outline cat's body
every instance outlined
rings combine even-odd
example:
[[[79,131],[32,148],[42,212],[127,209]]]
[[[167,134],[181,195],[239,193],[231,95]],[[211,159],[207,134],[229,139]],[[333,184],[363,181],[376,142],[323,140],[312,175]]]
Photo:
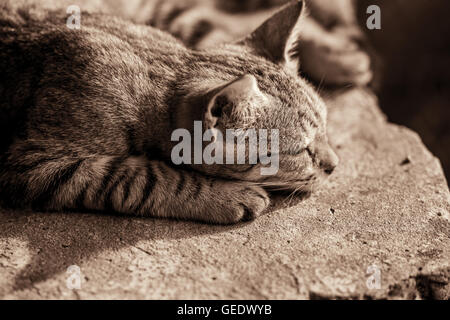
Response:
[[[99,12],[119,17],[136,23],[149,25],[168,32],[183,42],[186,46],[200,49],[214,47],[220,44],[233,42],[245,36],[255,29],[273,14],[280,6],[290,0],[121,0],[14,0],[14,6],[19,7],[23,4],[37,4],[39,8],[58,9],[63,11],[71,5],[79,6],[81,10],[89,12]],[[365,85],[372,79],[369,56],[360,47],[363,36],[358,26],[355,11],[355,0],[305,0],[308,13],[304,15],[301,36],[302,46],[299,52],[301,60],[301,74],[320,84],[339,85],[346,85],[350,84]]]
[[[98,210],[151,216],[198,220],[217,223],[231,223],[253,218],[262,212],[270,202],[264,187],[309,192],[334,169],[338,160],[326,141],[326,108],[311,86],[297,76],[299,60],[297,56],[289,54],[296,45],[301,3],[292,3],[240,44],[201,51],[188,49],[179,41],[163,32],[106,15],[83,13],[82,30],[69,30],[65,24],[67,15],[62,11],[2,9],[0,16],[1,109],[21,119],[22,126],[0,158],[0,197],[3,203],[16,207],[30,205],[39,210]],[[194,120],[199,120],[221,130],[231,127],[280,129],[280,171],[273,177],[261,177],[257,166],[194,166],[190,168],[176,168],[170,162],[170,134],[180,126],[190,130]],[[267,41],[264,35],[275,26],[280,37]],[[219,98],[225,98],[226,103],[218,104]]]

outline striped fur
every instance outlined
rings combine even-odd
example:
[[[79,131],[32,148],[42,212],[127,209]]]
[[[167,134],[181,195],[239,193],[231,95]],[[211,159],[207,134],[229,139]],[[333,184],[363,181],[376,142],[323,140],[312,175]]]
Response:
[[[146,24],[168,32],[180,40],[188,47],[202,49],[213,47],[238,40],[251,32],[273,14],[279,6],[291,0],[128,0],[8,0],[18,7],[33,4],[39,7],[54,9],[66,8],[70,5],[77,5],[85,12],[100,12],[121,17],[139,24]],[[355,7],[356,0],[305,0],[309,14],[305,15],[301,35],[302,45],[297,48],[299,56],[302,60],[300,74],[322,85],[346,85],[350,84],[365,85],[372,80],[369,55],[360,48],[365,41],[356,19]]]
[[[301,60],[301,69],[296,71],[313,81],[322,85],[346,85],[350,84],[367,85],[372,79],[369,55],[363,50],[364,44],[364,36],[358,25],[356,14],[356,0],[305,0],[309,13],[304,17],[303,28],[299,37],[302,41],[301,46],[296,49]],[[151,10],[143,10],[145,18],[150,14],[150,19],[138,18],[138,23],[146,23],[157,28],[167,31],[184,42],[189,47],[200,49],[208,48],[238,40],[252,31],[274,13],[279,5],[286,4],[290,0],[193,0],[189,1],[167,0],[153,0],[143,2],[144,6],[151,7]]]
[[[185,219],[217,223],[232,223],[255,218],[270,204],[266,189],[310,192],[337,164],[336,156],[326,141],[326,107],[310,85],[289,68],[298,62],[295,55],[259,55],[285,46],[277,42],[283,39],[292,46],[296,46],[297,31],[301,21],[291,13],[302,8],[297,2],[286,7],[270,20],[275,28],[279,25],[288,28],[276,30],[282,37],[262,44],[258,31],[246,41],[239,44],[230,44],[202,51],[192,50],[168,34],[148,26],[136,25],[112,15],[83,12],[82,30],[68,30],[65,24],[66,12],[43,10],[38,7],[17,7],[16,3],[0,9],[0,60],[2,99],[1,110],[14,110],[21,128],[0,158],[0,200],[11,207],[30,206],[37,210],[93,210],[159,217]],[[223,165],[175,167],[170,162],[170,136],[173,130],[203,118],[208,106],[215,103],[213,93],[244,76],[253,77],[265,98],[258,106],[243,100],[233,100],[233,117],[219,117],[216,122],[220,130],[238,127],[249,128],[280,129],[280,170],[276,176],[264,177],[258,174],[260,166]],[[243,106],[256,109],[250,122],[244,118]],[[293,49],[286,45],[286,53]]]

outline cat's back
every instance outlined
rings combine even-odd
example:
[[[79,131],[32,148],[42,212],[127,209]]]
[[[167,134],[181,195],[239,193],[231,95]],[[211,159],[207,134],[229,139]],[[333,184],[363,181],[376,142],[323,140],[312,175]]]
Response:
[[[0,88],[3,94],[3,103],[12,108],[23,104],[29,95],[39,88],[45,87],[46,81],[60,84],[60,86],[73,85],[94,87],[98,86],[107,91],[108,86],[126,84],[135,85],[135,91],[139,92],[139,86],[152,84],[150,79],[162,77],[168,80],[174,80],[177,70],[189,54],[183,44],[167,33],[147,26],[135,25],[115,17],[92,13],[83,13],[82,23],[79,29],[72,29],[67,26],[68,14],[60,10],[51,11],[34,7],[22,7],[0,6]]]
[[[59,122],[58,126],[66,130],[75,130],[75,119],[96,119],[107,128],[115,127],[113,121],[121,121],[120,117],[137,118],[143,108],[154,107],[168,96],[168,91],[176,77],[176,73],[189,51],[180,42],[164,32],[145,26],[138,26],[120,19],[100,14],[83,13],[81,29],[70,29],[66,24],[68,15],[62,10],[55,11],[43,10],[36,7],[16,7],[0,6],[0,91],[2,98],[0,102],[1,146],[2,151],[9,143],[12,128],[20,128],[20,124],[31,119],[42,127],[48,118]],[[84,120],[78,124],[86,125]]]
[[[162,51],[168,54],[174,54],[186,51],[184,45],[178,40],[166,32],[147,26],[134,24],[117,17],[93,12],[81,12],[79,25],[77,29],[71,24],[70,15],[66,13],[66,7],[51,10],[34,5],[11,5],[7,2],[0,5],[0,40],[2,45],[14,43],[15,48],[26,48],[31,49],[31,44],[46,44],[46,40],[57,37],[61,42],[56,41],[51,45],[61,51],[66,47],[68,42],[74,44],[67,49],[79,46],[88,49],[96,44],[103,45],[110,45],[113,50],[115,41],[119,40],[127,44],[133,45],[134,51],[156,56]]]

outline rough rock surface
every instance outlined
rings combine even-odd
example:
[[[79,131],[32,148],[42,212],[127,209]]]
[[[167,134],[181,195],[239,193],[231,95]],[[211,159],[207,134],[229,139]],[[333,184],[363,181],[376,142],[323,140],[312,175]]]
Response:
[[[218,298],[249,299],[386,298],[450,298],[450,194],[439,162],[423,145],[418,135],[407,129],[387,123],[373,96],[365,90],[353,90],[328,93],[330,139],[341,159],[340,165],[326,185],[307,200],[274,199],[274,209],[254,222],[228,227],[182,222],[88,214],[46,214],[0,211],[0,297],[4,299],[37,298],[72,299],[107,298],[163,298],[214,299]],[[69,290],[66,282],[70,275],[66,270],[71,265],[79,265],[82,273],[81,290]],[[377,276],[375,266],[380,270],[380,287],[367,286],[367,282]]]

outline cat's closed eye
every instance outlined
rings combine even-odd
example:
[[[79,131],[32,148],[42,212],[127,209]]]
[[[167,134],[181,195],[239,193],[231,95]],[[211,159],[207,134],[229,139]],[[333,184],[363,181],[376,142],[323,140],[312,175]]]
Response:
[[[289,150],[286,154],[292,156],[298,156],[307,151],[307,148],[301,147],[302,148],[298,147],[300,148],[294,148]],[[309,150],[308,153],[311,157],[312,156],[312,152],[311,154]]]

